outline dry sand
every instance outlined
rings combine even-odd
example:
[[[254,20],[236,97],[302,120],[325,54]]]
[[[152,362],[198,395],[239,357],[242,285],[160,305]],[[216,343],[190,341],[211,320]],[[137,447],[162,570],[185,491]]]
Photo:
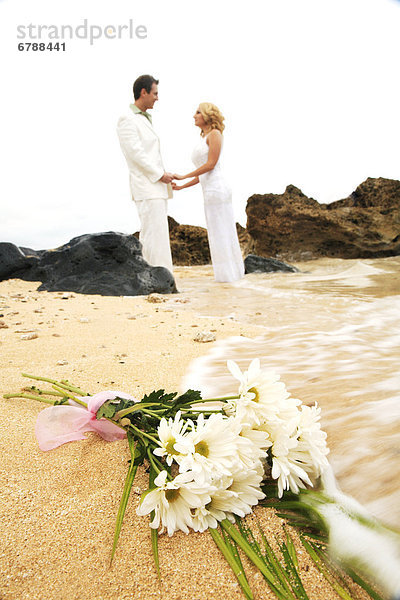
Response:
[[[163,534],[159,541],[162,582],[158,582],[152,558],[148,520],[135,514],[141,492],[147,488],[145,472],[138,472],[112,569],[109,564],[115,518],[127,468],[128,450],[126,440],[109,444],[91,433],[87,440],[68,444],[48,453],[39,451],[34,434],[35,418],[44,406],[32,400],[0,398],[0,466],[1,503],[0,600],[113,600],[162,598],[166,600],[243,599],[238,583],[208,533],[186,535],[179,532],[170,538]],[[218,340],[233,335],[257,336],[259,328],[217,317],[201,320],[190,308],[190,298],[184,295],[167,296],[164,303],[149,303],[145,297],[107,297],[71,294],[36,292],[37,284],[11,280],[0,283],[0,318],[7,326],[0,329],[1,382],[0,394],[19,390],[29,382],[20,375],[25,372],[58,379],[67,379],[92,393],[105,389],[118,389],[139,396],[154,389],[179,390],[182,377],[191,361],[209,350],[210,345],[192,341],[200,329],[213,330]],[[310,598],[328,600],[337,598],[298,545],[302,576]],[[254,511],[271,541],[282,532],[282,522],[272,510],[259,507]],[[264,580],[245,560],[245,565],[256,598],[274,598]],[[367,598],[354,584],[354,598]],[[37,332],[37,339],[20,339],[29,332]],[[185,299],[189,302],[184,312],[177,309]]]

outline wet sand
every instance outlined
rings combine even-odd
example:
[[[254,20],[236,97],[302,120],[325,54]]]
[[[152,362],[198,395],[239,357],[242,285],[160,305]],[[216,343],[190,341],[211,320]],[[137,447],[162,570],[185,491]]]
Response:
[[[148,519],[136,516],[135,509],[142,491],[146,489],[146,474],[140,471],[135,482],[113,567],[109,563],[115,518],[127,468],[128,450],[126,441],[107,443],[91,433],[86,441],[71,443],[46,453],[39,451],[34,435],[34,422],[42,406],[31,400],[7,400],[0,398],[0,469],[1,501],[0,599],[5,600],[86,600],[121,600],[134,598],[188,600],[204,598],[243,598],[235,578],[208,534],[175,534],[172,538],[162,535],[159,542],[162,582],[158,583],[152,557]],[[331,301],[336,307],[328,310],[329,296],[313,305],[303,283],[293,305],[293,279],[247,276],[245,285],[214,284],[210,267],[195,269],[178,268],[176,274],[180,294],[166,297],[163,303],[149,303],[145,297],[117,298],[37,292],[36,284],[13,280],[0,283],[0,318],[7,326],[0,329],[1,393],[16,391],[29,382],[20,376],[24,372],[60,379],[66,378],[92,393],[105,389],[119,389],[139,396],[154,389],[181,390],[195,372],[205,383],[204,388],[219,381],[226,385],[223,375],[227,358],[233,358],[245,366],[260,340],[269,335],[279,358],[277,327],[284,332],[299,326],[313,326],[311,317],[319,306],[330,324],[329,311],[339,313],[347,302],[344,296]],[[337,599],[296,541],[305,585],[311,599]],[[270,538],[282,534],[282,523],[272,510],[258,507],[254,512]],[[304,379],[297,390],[295,373],[288,369],[284,381],[305,401],[316,400],[310,374]],[[245,562],[255,598],[274,598],[262,578]],[[202,330],[215,333],[216,342],[198,343],[192,339]],[[353,585],[355,599],[367,597]],[[38,333],[35,339],[20,339],[30,333]],[[240,354],[240,342],[247,350]],[[329,267],[321,265],[325,275]],[[205,364],[210,367],[206,378]]]

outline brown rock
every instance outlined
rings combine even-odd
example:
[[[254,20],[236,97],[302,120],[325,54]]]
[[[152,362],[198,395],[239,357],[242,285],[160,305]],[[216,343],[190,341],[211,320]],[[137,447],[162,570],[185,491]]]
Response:
[[[250,237],[248,232],[247,229],[242,226],[238,223],[236,223],[236,228],[238,236],[239,242],[242,252],[243,253],[249,244],[250,240]]]
[[[174,265],[187,265],[185,266],[211,264],[211,259],[208,241],[207,231],[204,227],[180,224],[170,217],[168,217],[172,257]],[[237,222],[236,226],[241,247],[244,247],[248,243],[249,237],[245,228]]]
[[[254,195],[249,198],[246,210],[249,239],[245,250],[261,256],[273,256],[290,260],[300,260],[324,256],[344,258],[360,258],[394,256],[400,254],[400,181],[381,178],[376,179],[368,178],[348,198],[328,204],[320,204],[315,200],[306,196],[295,186],[289,185],[283,194]]]
[[[177,266],[182,266],[205,265],[211,263],[211,259],[208,241],[207,231],[204,227],[190,225],[180,224],[169,216],[168,219],[171,249],[173,264]],[[245,228],[236,222],[237,233],[242,250],[249,242],[249,236]],[[136,232],[133,235],[139,239],[139,232]]]
[[[206,229],[198,226],[186,225],[182,225],[175,221],[172,217],[168,216],[169,231],[172,257],[174,266],[188,266],[209,264],[211,260]],[[136,232],[133,235],[139,239],[139,232]]]
[[[211,260],[206,229],[201,227],[189,225],[182,225],[178,223],[170,217],[168,217],[172,257],[174,265],[186,265],[188,266],[209,264]]]

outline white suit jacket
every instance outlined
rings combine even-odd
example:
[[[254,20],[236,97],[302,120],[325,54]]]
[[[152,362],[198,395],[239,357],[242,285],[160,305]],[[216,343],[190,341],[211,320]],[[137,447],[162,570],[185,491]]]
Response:
[[[159,181],[165,172],[160,153],[160,141],[150,122],[145,116],[133,112],[118,119],[117,131],[121,147],[128,165],[132,197],[136,202],[151,199],[166,199],[172,197],[172,186]]]

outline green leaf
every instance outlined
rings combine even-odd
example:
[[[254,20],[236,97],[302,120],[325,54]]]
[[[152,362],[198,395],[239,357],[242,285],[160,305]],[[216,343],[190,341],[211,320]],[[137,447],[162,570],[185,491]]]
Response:
[[[116,406],[108,401],[107,401],[99,408],[96,414],[96,419],[106,418],[108,419],[112,419],[117,411]]]
[[[159,581],[161,581],[161,577],[159,565],[158,539],[158,530],[154,528],[151,528],[151,541],[154,560]],[[153,510],[151,513],[151,519],[153,519],[155,514]]]
[[[159,581],[161,581],[161,577],[159,565],[158,539],[158,530],[151,528],[151,542],[154,560]],[[155,486],[154,481],[157,476],[157,472],[151,463],[150,465],[149,480],[149,490],[153,489]],[[151,511],[151,520],[153,520],[155,515],[155,511]]]
[[[298,561],[296,552],[294,544],[292,539],[288,533],[286,531],[286,546],[291,559],[297,570],[298,566]]]
[[[278,588],[278,595],[276,591],[277,585],[276,579],[271,571],[246,539],[227,519],[223,519],[220,524],[225,530],[234,540],[240,548],[244,551],[247,556],[260,571],[267,580],[273,589],[274,593],[284,600],[287,600],[287,596],[283,595],[283,590]]]
[[[300,497],[290,492],[285,492],[282,499],[262,502],[263,505],[275,508],[279,517],[283,518],[300,531],[300,539],[315,565],[338,595],[345,600],[352,600],[352,593],[343,577],[343,572],[340,566],[332,562],[326,550],[321,547],[321,543],[326,547],[328,540],[327,527],[317,510],[319,504],[333,501],[321,492],[313,490],[302,490]],[[383,600],[381,596],[356,572],[347,567],[346,571],[353,581],[365,590],[373,600]],[[266,484],[264,491],[270,496],[274,486]],[[364,525],[371,526],[368,520]]]
[[[138,443],[135,449],[133,463],[136,467],[142,464],[144,459],[146,455],[146,447],[143,443]]]
[[[286,580],[285,572],[280,563],[280,561],[273,550],[266,537],[260,525],[258,524],[260,534],[264,544],[265,551],[265,555],[264,559],[269,567],[271,571],[273,571],[283,587],[288,591],[288,596],[291,595],[291,590]]]
[[[239,573],[242,573],[245,580],[248,586],[248,582],[247,579],[237,546],[236,544],[225,531],[221,528],[224,540],[231,552],[231,553],[237,564],[238,570],[239,568]]]
[[[137,469],[138,464],[135,461],[136,450],[134,437],[128,432],[127,436],[131,457],[130,465],[125,482],[124,488],[121,499],[117,516],[115,528],[113,544],[110,563],[111,565],[113,560],[117,546],[127,505]]]
[[[161,390],[156,390],[152,392],[148,395],[146,395],[142,398],[141,402],[150,404],[153,403],[162,404],[166,404],[171,403],[176,396],[177,396],[177,392],[173,393],[165,394],[165,389],[159,389]]]
[[[262,554],[261,548],[256,539],[251,529],[240,520],[238,518],[237,522],[239,529],[271,573],[274,575],[275,581],[273,585],[269,580],[268,582],[269,586],[275,595],[282,600],[295,600],[291,587],[288,582],[286,572],[282,567],[279,560],[265,536],[259,524],[258,526],[265,549],[265,555]]]
[[[347,571],[348,575],[361,587],[366,591],[373,600],[384,600],[382,596],[377,593],[365,580],[352,570],[348,568]]]
[[[215,529],[209,528],[209,532],[217,546],[220,550],[237,578],[240,585],[245,595],[248,600],[253,600],[253,596],[242,567],[241,562],[238,561],[230,545],[226,543],[220,533]]]
[[[137,406],[135,405],[139,404],[132,400],[128,400],[117,397],[113,399],[108,400],[100,406],[96,414],[96,418],[99,419],[104,417],[112,420],[117,413],[130,407]]]
[[[68,399],[69,398],[65,397],[59,400],[54,401],[54,406],[68,404]]]
[[[291,539],[290,542],[282,543],[280,545],[280,550],[284,560],[287,577],[295,597],[299,600],[309,600],[298,572],[298,563],[297,558],[292,540],[287,534],[287,540]]]
[[[202,399],[201,392],[199,391],[189,389],[185,393],[181,395],[176,399],[174,403],[176,407],[181,406],[186,404],[190,404],[195,403]]]
[[[301,538],[303,545],[307,551],[317,568],[325,578],[333,589],[339,595],[342,600],[352,600],[352,597],[350,593],[342,587],[342,586],[337,580],[337,574],[329,570],[326,563],[325,559],[322,555],[317,552],[317,548],[315,544],[310,543],[302,537]]]

